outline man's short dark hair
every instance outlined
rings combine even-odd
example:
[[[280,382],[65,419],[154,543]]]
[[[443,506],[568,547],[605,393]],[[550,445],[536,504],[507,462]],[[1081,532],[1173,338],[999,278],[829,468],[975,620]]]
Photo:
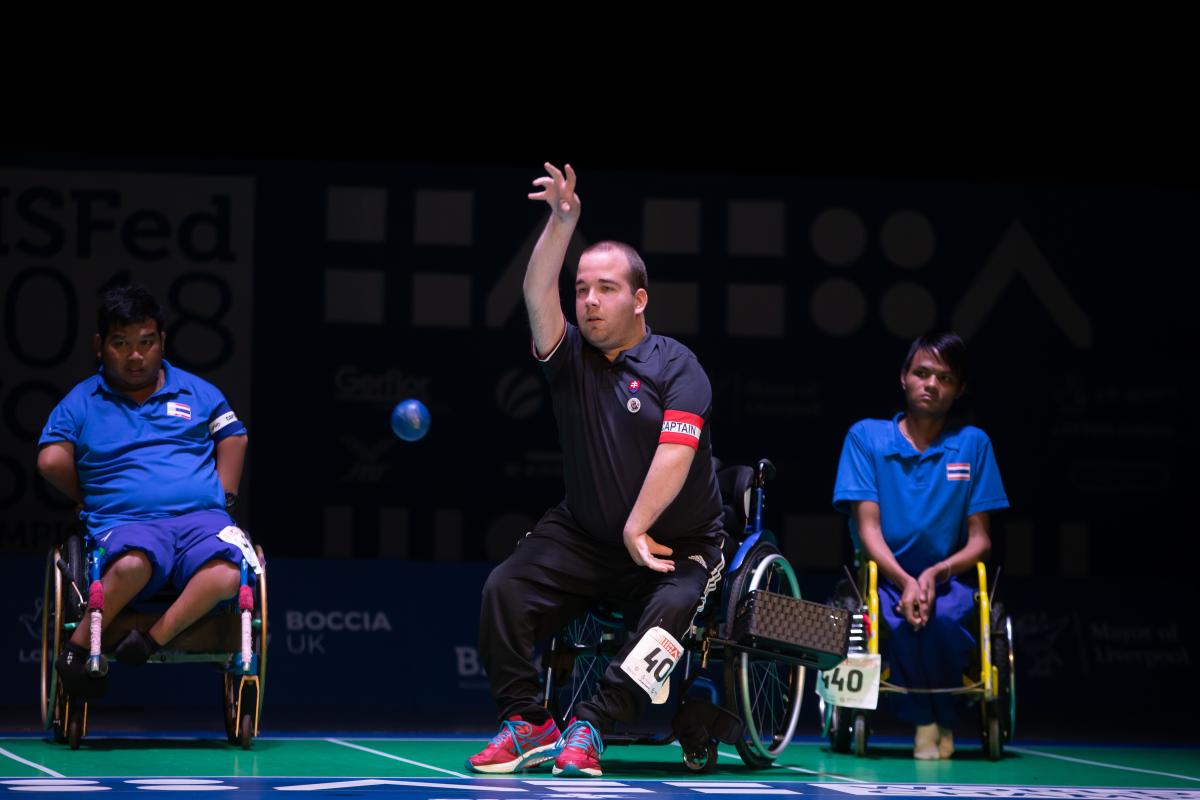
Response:
[[[580,257],[592,252],[607,252],[616,251],[620,252],[625,256],[630,267],[629,278],[631,293],[635,293],[639,289],[648,289],[648,279],[646,267],[644,261],[633,247],[621,242],[610,240],[606,240],[593,244],[584,250]]]
[[[130,284],[108,289],[101,297],[97,318],[97,331],[102,338],[106,337],[112,327],[122,327],[148,320],[155,320],[160,334],[164,328],[162,308],[149,290],[139,284]]]
[[[938,331],[919,336],[912,342],[902,368],[902,372],[907,372],[919,350],[924,350],[933,354],[948,366],[961,385],[966,385],[969,374],[969,360],[965,343],[959,335],[952,331]]]

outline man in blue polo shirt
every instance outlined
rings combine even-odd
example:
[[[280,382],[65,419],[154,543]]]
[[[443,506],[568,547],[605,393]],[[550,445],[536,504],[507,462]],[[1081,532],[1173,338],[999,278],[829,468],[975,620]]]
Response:
[[[551,215],[529,261],[523,288],[532,331],[533,349],[549,382],[563,455],[566,498],[547,512],[509,558],[492,572],[484,588],[481,612],[481,656],[503,727],[483,751],[467,759],[474,772],[508,773],[554,759],[554,775],[599,776],[603,737],[618,723],[635,722],[647,700],[659,695],[670,668],[649,675],[645,666],[671,654],[677,662],[682,639],[703,599],[717,584],[725,561],[721,506],[712,460],[710,436],[711,387],[695,356],[679,342],[652,333],[643,316],[648,300],[645,265],[632,247],[611,241],[594,244],[581,255],[574,282],[577,326],[566,321],[559,299],[559,275],[580,213],[574,173],[568,164],[565,175],[547,163],[548,176],[533,181],[540,189],[529,197],[549,203]],[[589,609],[596,600],[611,601],[637,621],[635,634],[609,665],[596,695],[575,705],[575,717],[561,735],[541,701],[538,674],[532,662],[534,645]]]
[[[890,420],[863,420],[852,426],[844,441],[833,497],[835,508],[848,515],[855,544],[877,563],[884,579],[879,586],[881,613],[890,632],[887,656],[895,684],[915,688],[941,688],[958,686],[975,639],[967,622],[974,605],[973,591],[954,576],[970,570],[990,553],[988,512],[1009,507],[988,437],[978,427],[946,428],[948,410],[965,389],[968,370],[967,350],[960,337],[950,331],[918,337],[911,345],[899,378],[907,409]],[[953,751],[952,728],[956,718],[955,699],[947,694],[896,695],[898,716],[916,725],[914,756],[919,759],[949,758]]]
[[[37,465],[42,476],[79,505],[89,532],[103,550],[104,624],[133,599],[151,596],[170,580],[182,593],[148,631],[133,630],[115,647],[117,661],[138,665],[221,601],[236,595],[240,581],[240,564],[247,541],[227,514],[236,499],[247,441],[246,429],[216,387],[162,359],[165,336],[161,308],[145,288],[135,285],[112,289],[102,297],[94,345],[101,367],[97,373],[74,387],[51,413],[40,438]],[[90,630],[83,624],[76,629],[56,663],[68,692],[86,697],[103,695],[105,680],[85,674]]]

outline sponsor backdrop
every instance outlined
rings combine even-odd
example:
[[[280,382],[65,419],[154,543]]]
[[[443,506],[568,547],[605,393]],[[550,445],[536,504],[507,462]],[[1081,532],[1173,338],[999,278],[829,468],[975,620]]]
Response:
[[[328,659],[331,646],[410,655],[403,632],[434,621],[445,671],[439,701],[470,706],[484,696],[471,666],[478,584],[561,491],[559,450],[541,377],[530,358],[520,288],[523,269],[546,212],[523,196],[538,168],[270,161],[166,160],[0,154],[0,549],[8,570],[39,554],[71,523],[70,510],[33,471],[36,438],[52,404],[94,367],[90,345],[96,293],[114,281],[136,278],[154,288],[167,310],[168,357],[219,385],[250,429],[251,445],[240,518],[279,566],[273,585],[292,596],[272,607],[273,700],[301,691],[296,674]],[[819,588],[850,558],[844,522],[828,505],[843,433],[856,419],[898,411],[898,370],[909,339],[932,326],[953,326],[970,340],[975,373],[958,413],[990,433],[1013,509],[994,518],[994,561],[1031,644],[1048,654],[1021,667],[1108,692],[1111,670],[1154,678],[1191,665],[1194,627],[1170,593],[1191,574],[1192,537],[1173,511],[1195,472],[1188,457],[1197,435],[1184,411],[1196,401],[1195,318],[1182,282],[1197,262],[1197,193],[1166,186],[844,179],[591,170],[579,164],[584,213],[569,262],[589,242],[616,237],[641,249],[651,272],[649,322],[694,349],[713,382],[715,452],[733,462],[769,455],[780,468],[767,513],[788,555]],[[402,443],[387,428],[391,405],[410,396],[428,404],[434,424],[422,442]],[[10,637],[23,664],[32,595],[11,585]],[[1133,593],[1155,622],[1105,615]]]
[[[372,559],[327,560],[286,558],[270,559],[269,663],[266,719],[271,726],[306,729],[334,724],[423,730],[490,727],[494,712],[478,657],[478,596],[488,572],[488,564],[434,564]],[[1013,617],[1018,689],[1018,731],[1030,737],[1050,731],[1116,738],[1170,737],[1196,742],[1193,720],[1185,711],[1196,704],[1187,688],[1195,671],[1196,633],[1182,587],[1163,587],[1146,580],[1128,583],[1129,597],[1113,595],[1099,579],[1068,579],[1056,585],[1030,578],[1001,580],[1000,595]],[[16,726],[36,727],[41,604],[41,560],[19,556],[11,561],[14,578],[0,593],[0,621],[11,634],[0,651],[0,707]],[[135,669],[114,665],[108,697],[96,708],[97,719],[105,719],[105,708],[154,703],[154,697],[198,711],[188,717],[220,727],[219,676],[211,666],[148,666]],[[802,732],[815,735],[820,729],[810,674]],[[833,580],[811,575],[801,585],[810,600],[830,596]],[[1111,723],[1115,719],[1154,720],[1155,730],[1131,730]],[[964,714],[963,734],[978,735],[974,714]],[[1154,708],[1173,705],[1177,713],[1156,718]],[[1095,602],[1077,605],[1076,598],[1087,596]]]

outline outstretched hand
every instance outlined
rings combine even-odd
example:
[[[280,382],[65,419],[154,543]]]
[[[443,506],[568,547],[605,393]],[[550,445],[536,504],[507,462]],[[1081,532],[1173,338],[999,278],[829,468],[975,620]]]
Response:
[[[533,180],[533,185],[541,187],[541,191],[528,193],[529,200],[545,200],[559,219],[565,222],[573,221],[578,218],[581,204],[579,197],[575,194],[576,176],[570,164],[565,165],[565,175],[548,161],[543,165],[549,175]]]
[[[667,573],[675,571],[675,564],[671,561],[658,558],[655,556],[670,556],[674,552],[670,547],[658,543],[645,532],[639,533],[625,532],[623,539],[627,550],[635,563],[657,572]]]

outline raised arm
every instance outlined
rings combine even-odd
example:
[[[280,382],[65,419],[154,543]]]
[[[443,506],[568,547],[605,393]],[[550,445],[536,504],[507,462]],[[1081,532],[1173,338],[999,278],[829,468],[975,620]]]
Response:
[[[559,295],[559,277],[571,238],[579,218],[581,201],[574,191],[576,180],[575,173],[569,163],[565,167],[565,175],[548,162],[544,166],[548,174],[532,182],[541,190],[528,194],[530,199],[545,200],[550,207],[551,214],[530,258],[523,284],[523,291],[530,322],[535,351],[540,359],[546,357],[562,338],[565,322]]]

